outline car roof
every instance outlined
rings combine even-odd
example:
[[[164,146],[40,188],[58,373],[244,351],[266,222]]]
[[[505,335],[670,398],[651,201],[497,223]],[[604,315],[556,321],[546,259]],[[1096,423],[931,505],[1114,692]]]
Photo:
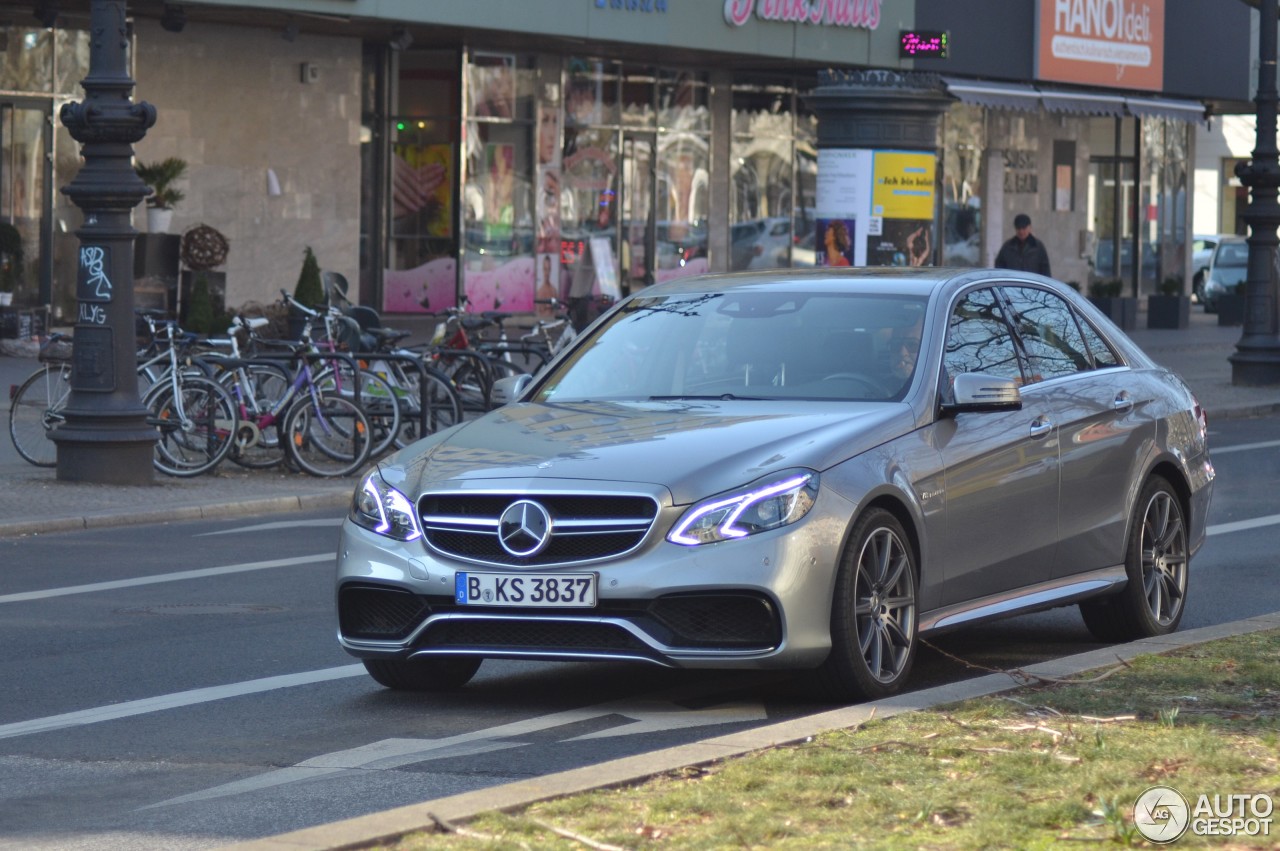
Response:
[[[968,279],[1044,281],[1038,276],[1007,270],[935,267],[866,267],[832,268],[817,267],[796,269],[785,268],[706,275],[678,279],[636,291],[642,297],[646,294],[691,294],[766,287],[772,291],[803,291],[826,290],[834,292],[850,292],[857,291],[918,296],[928,296],[950,283],[961,283]]]

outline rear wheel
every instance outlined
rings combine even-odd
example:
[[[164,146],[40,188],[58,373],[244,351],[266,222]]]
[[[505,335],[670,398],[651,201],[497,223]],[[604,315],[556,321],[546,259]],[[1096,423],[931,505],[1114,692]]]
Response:
[[[1170,483],[1157,475],[1147,481],[1135,506],[1126,555],[1127,585],[1119,594],[1083,602],[1078,605],[1086,625],[1099,640],[1110,642],[1165,635],[1177,629],[1184,611],[1189,578],[1189,558],[1188,535],[1180,502]]]
[[[403,660],[364,660],[363,663],[369,675],[380,684],[390,689],[415,691],[429,691],[450,690],[459,688],[471,680],[481,665],[483,659],[468,657],[431,657],[423,659]]]
[[[916,567],[914,554],[901,523],[890,512],[876,508],[859,518],[838,569],[831,616],[832,649],[826,661],[814,673],[815,682],[825,698],[842,701],[880,698],[898,691],[909,675],[917,650]]]
[[[41,467],[55,467],[57,460],[56,444],[48,437],[49,432],[64,421],[63,411],[70,395],[70,365],[56,363],[47,365],[30,376],[18,387],[10,401],[9,428],[12,441],[19,454],[28,462]]]
[[[400,428],[395,440],[396,448],[402,448],[421,438],[457,424],[462,421],[463,414],[461,401],[451,381],[440,372],[431,367],[422,372],[406,369],[404,377],[405,392],[401,400],[404,407],[400,422]]]

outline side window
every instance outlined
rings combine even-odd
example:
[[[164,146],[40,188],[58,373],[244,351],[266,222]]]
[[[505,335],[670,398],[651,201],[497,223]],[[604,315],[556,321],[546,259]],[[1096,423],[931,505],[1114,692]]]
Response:
[[[1090,370],[1092,366],[1087,346],[1069,306],[1062,298],[1046,290],[1032,287],[1006,286],[1001,289],[1009,301],[1011,312],[1010,319],[1028,357],[1030,374],[1029,383]]]
[[[1085,318],[1077,316],[1079,326],[1082,330],[1089,350],[1093,358],[1094,368],[1099,369],[1123,365],[1119,358],[1101,336]]]
[[[963,373],[983,373],[1022,381],[1023,377],[1017,352],[1009,326],[992,289],[979,289],[966,294],[957,305],[949,319],[944,361],[945,377],[949,380],[944,388],[944,397],[950,397],[949,379]]]

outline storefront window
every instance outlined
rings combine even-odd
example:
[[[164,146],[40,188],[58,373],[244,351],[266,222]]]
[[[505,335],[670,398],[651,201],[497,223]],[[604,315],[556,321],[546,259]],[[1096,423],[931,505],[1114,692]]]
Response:
[[[1150,256],[1150,269],[1143,268],[1143,283],[1145,292],[1159,292],[1167,287],[1171,294],[1190,293],[1185,283],[1187,261],[1186,208],[1188,145],[1188,130],[1186,122],[1152,117],[1142,119],[1142,219],[1140,227],[1140,240],[1144,254]]]
[[[11,27],[0,28],[0,38],[6,43],[0,56],[0,89],[30,93],[50,93],[53,89],[53,78],[55,31],[51,29]],[[84,75],[70,82],[75,85]]]
[[[710,143],[708,135],[689,133],[659,133],[658,144],[656,206],[657,222],[656,247],[653,277],[656,282],[705,273],[709,270],[707,252],[707,230],[709,207]]]
[[[463,225],[462,244],[464,291],[473,310],[533,311],[536,285],[535,254],[537,200],[534,195],[538,150],[537,70],[532,57],[476,51],[468,65],[468,110],[466,115],[465,184],[462,202]]]
[[[981,174],[983,153],[986,149],[983,107],[956,103],[949,109],[942,124],[943,140],[942,188],[943,192],[942,251],[942,265],[968,267],[981,265],[981,223],[982,219]]]
[[[776,84],[738,85],[734,90],[732,122],[734,130],[731,151],[730,236],[729,268],[734,271],[751,268],[773,268],[790,266],[792,262],[792,208],[804,207],[795,200],[793,171],[796,166],[794,96],[791,87]],[[798,265],[813,265],[802,260]],[[813,161],[816,177],[816,156]]]
[[[383,292],[383,309],[392,312],[438,311],[456,304],[457,272],[454,196],[457,183],[458,57],[454,51],[409,50],[399,54],[399,70],[388,136],[391,142],[388,172],[390,206],[389,247]]]

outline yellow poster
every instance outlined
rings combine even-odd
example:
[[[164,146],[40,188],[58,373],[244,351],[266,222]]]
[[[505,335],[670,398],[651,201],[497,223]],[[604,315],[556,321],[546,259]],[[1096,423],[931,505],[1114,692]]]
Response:
[[[933,154],[914,152],[878,151],[874,153],[872,199],[872,215],[890,219],[932,220],[934,214],[936,158]]]

